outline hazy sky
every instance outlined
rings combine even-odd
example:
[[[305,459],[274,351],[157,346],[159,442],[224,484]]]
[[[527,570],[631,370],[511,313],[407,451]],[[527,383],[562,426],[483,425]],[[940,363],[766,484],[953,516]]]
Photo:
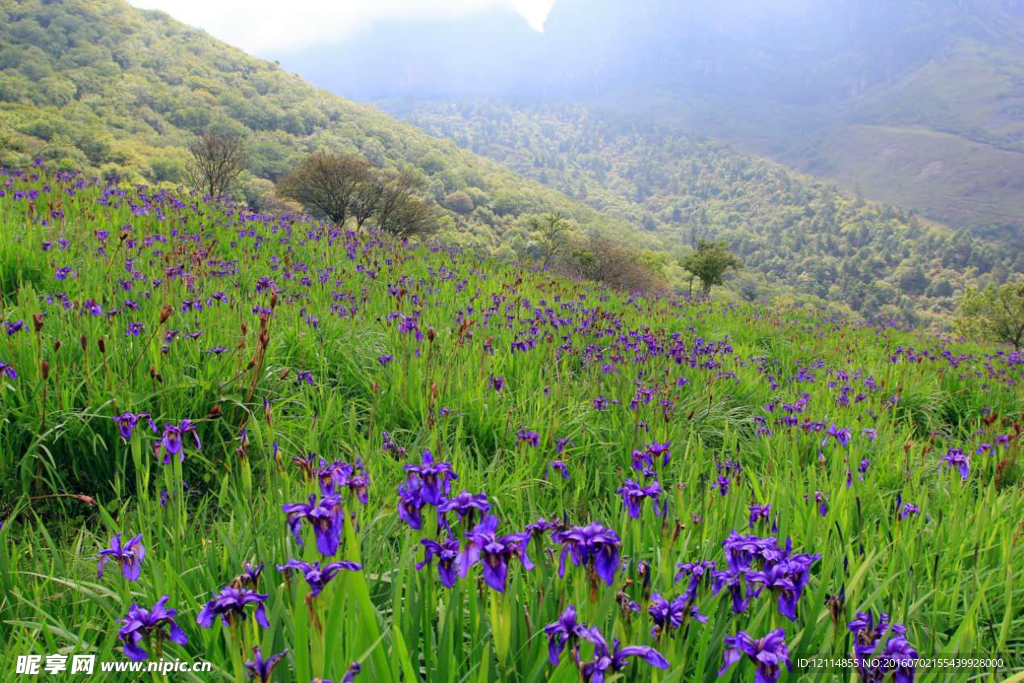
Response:
[[[184,23],[203,28],[213,36],[250,52],[279,54],[304,44],[315,43],[346,36],[375,20],[409,17],[449,17],[485,7],[504,7],[516,10],[536,29],[540,30],[555,0],[195,0],[128,0],[131,4],[142,8],[162,10]]]

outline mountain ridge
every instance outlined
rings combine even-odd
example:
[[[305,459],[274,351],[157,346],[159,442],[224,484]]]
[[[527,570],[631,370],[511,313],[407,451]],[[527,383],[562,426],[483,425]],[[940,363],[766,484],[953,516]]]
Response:
[[[1014,193],[999,192],[1005,181],[986,172],[1000,163],[999,151],[1024,151],[1024,8],[1019,0],[894,0],[839,0],[833,3],[728,0],[708,6],[674,0],[643,0],[627,5],[609,0],[557,0],[539,41],[525,41],[521,53],[474,51],[473,68],[456,80],[428,71],[404,86],[394,85],[391,66],[378,70],[369,61],[357,82],[323,75],[319,85],[360,98],[472,99],[481,96],[518,97],[615,106],[633,115],[657,115],[662,123],[677,125],[682,133],[721,137],[749,152],[767,156],[797,170],[840,181],[851,191],[858,186],[866,196],[920,211],[983,234],[996,230],[1024,231],[1024,184],[1016,184]],[[971,173],[937,179],[936,190],[893,192],[893,177],[880,178],[854,154],[837,155],[852,126],[893,126],[907,131],[902,143],[917,156],[929,151],[912,132],[916,127],[937,130],[992,146],[975,151],[979,161]],[[449,39],[439,43],[414,22],[407,24],[404,49],[412,62],[438,53],[464,54],[466,45]],[[961,144],[932,149],[933,156],[953,166],[963,152]],[[990,201],[988,214],[968,215],[956,206],[959,201]],[[488,57],[500,53],[505,61],[500,73],[487,70]],[[896,185],[914,180],[920,170],[907,169]],[[514,25],[495,16],[492,31]],[[379,34],[370,28],[363,38],[370,45]],[[281,59],[303,63],[300,52]],[[660,100],[656,110],[648,105],[652,97]]]

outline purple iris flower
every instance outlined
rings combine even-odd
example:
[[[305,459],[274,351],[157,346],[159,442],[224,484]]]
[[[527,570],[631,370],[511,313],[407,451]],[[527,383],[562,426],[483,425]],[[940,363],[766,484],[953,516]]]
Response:
[[[450,462],[435,463],[430,451],[422,451],[422,465],[405,465],[404,469],[410,473],[410,479],[419,479],[422,483],[421,495],[424,502],[429,505],[439,505],[449,493],[452,480],[457,480],[458,476],[453,470]]]
[[[527,546],[530,536],[525,532],[510,534],[498,537],[496,531],[499,521],[497,517],[490,515],[485,517],[476,527],[465,535],[467,541],[455,560],[461,577],[466,577],[471,566],[479,562],[481,566],[485,582],[495,590],[503,593],[506,587],[508,564],[512,557],[517,557],[526,570],[532,570],[534,566],[527,553]]]
[[[753,583],[759,583],[778,595],[778,607],[781,614],[794,621],[797,619],[797,606],[803,591],[809,580],[810,567],[821,557],[817,555],[800,554],[795,556],[789,557],[773,565],[764,571],[752,572],[748,575],[748,582]]]
[[[504,378],[499,376],[491,376],[489,380],[492,387],[494,391],[499,392],[503,389],[505,382]]]
[[[127,325],[126,336],[130,336],[137,337],[144,331],[144,324],[142,323],[134,322]]]
[[[323,495],[318,503],[315,494],[310,494],[308,503],[285,504],[282,509],[287,515],[287,524],[297,543],[302,546],[301,525],[303,520],[307,520],[315,532],[317,549],[326,557],[333,557],[339,548],[344,521],[340,496]]]
[[[165,636],[164,627],[168,629],[167,638],[173,642],[183,645],[187,644],[188,638],[174,620],[177,610],[165,608],[170,596],[165,594],[156,603],[150,611],[134,603],[129,609],[126,617],[116,620],[124,625],[118,630],[118,639],[123,643],[124,653],[132,661],[148,660],[148,653],[139,646],[139,642],[155,634],[157,638],[157,646],[160,651],[160,643]]]
[[[723,543],[728,566],[731,571],[736,572],[748,568],[754,559],[759,559],[769,564],[777,562],[786,557],[787,551],[778,547],[777,539],[772,537],[760,538],[754,535],[741,535],[733,530]]]
[[[546,479],[548,475],[548,469],[552,469],[559,473],[564,479],[568,480],[571,478],[567,465],[563,460],[555,460],[549,461],[545,474]]]
[[[108,561],[113,560],[119,564],[123,575],[128,581],[133,582],[139,579],[141,571],[141,566],[145,556],[146,550],[142,543],[142,534],[135,536],[126,543],[122,544],[121,533],[118,533],[110,539],[109,548],[100,550],[97,574],[98,579],[102,577],[104,568]]]
[[[250,671],[253,679],[258,679],[262,683],[266,683],[270,680],[273,669],[287,653],[287,649],[281,652],[272,655],[266,659],[263,658],[260,646],[256,645],[253,649],[254,656],[252,660],[245,660],[244,667]]]
[[[918,652],[910,644],[904,634],[898,634],[887,641],[886,646],[880,657],[881,661],[886,665],[886,673],[892,672],[894,683],[913,683],[915,674]],[[877,680],[875,679],[865,678],[865,680]]]
[[[663,466],[667,466],[669,464],[671,456],[670,450],[671,442],[666,442],[662,443],[658,442],[653,442],[646,445],[645,450],[652,460],[661,457]]]
[[[431,564],[434,557],[438,557],[438,573],[443,586],[450,588],[455,584],[457,577],[457,569],[455,564],[460,550],[460,545],[458,540],[450,538],[441,543],[428,539],[422,539],[421,543],[425,549],[425,555],[424,560],[416,565],[417,571]]]
[[[855,619],[849,622],[849,628],[854,637],[854,653],[857,663],[858,670],[865,681],[882,681],[892,672],[897,683],[913,683],[915,666],[906,666],[904,662],[916,660],[917,653],[907,640],[905,627],[898,624],[891,624],[888,615],[880,613],[877,623],[872,612],[858,612]],[[876,653],[880,642],[887,634],[891,634],[880,656]]]
[[[246,604],[255,604],[254,617],[257,623],[264,628],[271,628],[267,619],[264,603],[269,596],[250,589],[229,585],[224,587],[210,600],[206,604],[197,616],[196,622],[204,628],[210,628],[213,624],[216,617],[220,617],[223,625],[227,626],[238,617],[246,619],[245,608]]]
[[[968,480],[970,465],[970,456],[966,455],[961,449],[954,448],[950,448],[947,453],[943,458],[943,463],[941,463],[939,468],[940,472],[944,463],[950,469],[956,469],[959,473],[964,481]]]
[[[863,428],[862,431],[862,435],[870,441],[873,442],[877,439],[877,430],[873,428]]]
[[[656,481],[646,487],[642,487],[631,479],[627,478],[624,485],[615,492],[620,494],[624,505],[630,518],[639,518],[641,514],[641,508],[644,498],[651,498],[656,516],[659,512],[658,504],[661,491],[661,487]]]
[[[529,524],[525,527],[525,531],[534,539],[541,539],[544,533],[550,530],[554,530],[556,532],[565,527],[560,521],[548,522],[544,517],[540,517],[536,523]]]
[[[183,419],[179,425],[165,425],[161,441],[158,445],[158,449],[163,453],[162,461],[164,465],[170,464],[172,455],[179,455],[179,459],[182,463],[185,457],[182,440],[186,434],[191,434],[194,439],[197,451],[201,450],[201,443],[195,426],[190,419]]]
[[[517,434],[518,439],[531,447],[538,447],[540,438],[538,433],[530,431],[521,427]]]
[[[868,613],[858,611],[855,618],[849,622],[848,627],[854,637],[856,655],[861,656],[873,653],[876,645],[890,629],[899,635],[905,634],[905,628],[899,625],[891,624],[889,614],[879,613],[877,620],[873,612],[869,609]]]
[[[603,636],[596,627],[581,629],[580,637],[594,644],[594,661],[581,665],[580,670],[584,683],[603,683],[607,673],[620,671],[628,665],[628,658],[640,658],[653,667],[661,669],[669,669],[669,663],[657,650],[646,646],[634,646],[620,647],[620,641],[615,639],[610,649]]]
[[[5,376],[12,380],[17,379],[18,375],[11,364],[5,363],[0,362],[0,376]]]
[[[292,559],[281,565],[277,565],[278,572],[289,574],[292,569],[301,572],[311,590],[311,595],[315,596],[320,594],[326,586],[328,582],[342,570],[353,571],[361,570],[361,564],[346,560],[334,562],[321,566],[319,560],[311,564],[298,560]]]
[[[368,500],[369,475],[360,458],[357,458],[355,464],[351,464],[338,461],[327,465],[323,459],[320,460],[321,468],[313,471],[320,481],[321,490],[325,495],[334,493],[336,487],[349,489],[361,504],[366,505]]]
[[[821,445],[824,446],[828,443],[828,437],[833,437],[837,441],[845,448],[848,447],[852,437],[850,430],[846,428],[837,428],[835,424],[831,424],[828,429],[826,438],[823,440]]]
[[[631,454],[631,465],[632,469],[638,472],[642,472],[646,476],[656,476],[653,460],[648,452],[639,450],[633,450]]]
[[[763,506],[754,502],[749,508],[749,517],[748,526],[751,530],[760,520],[768,521],[771,513],[771,507],[769,503]]]
[[[241,583],[250,585],[254,590],[256,587],[265,564],[261,563],[255,567],[247,561],[243,563],[243,572],[238,578]]]
[[[820,515],[823,517],[827,516],[828,508],[827,502],[826,495],[819,491],[814,492],[814,499],[818,506]],[[809,497],[805,495],[805,498]]]
[[[919,514],[920,510],[918,506],[908,502],[901,507],[899,516],[900,520],[905,519],[909,516]]]
[[[393,359],[393,354],[383,354],[377,359],[382,367],[386,367]]]
[[[571,645],[580,635],[585,628],[576,621],[576,610],[574,606],[568,606],[556,621],[543,627],[548,639],[549,661],[553,666],[557,666],[561,654],[567,645]]]
[[[690,604],[684,595],[680,595],[670,602],[655,592],[651,597],[651,604],[648,611],[655,625],[651,628],[651,637],[657,639],[664,633],[671,634],[682,625],[686,617],[690,617],[701,623],[707,622],[708,618],[698,612],[696,606]]]
[[[720,476],[716,482],[715,481],[714,487],[718,488],[720,493],[724,497],[728,492],[730,487],[731,481],[728,477]]]
[[[714,582],[712,588],[713,595],[717,595],[724,589],[728,589],[731,599],[733,612],[737,614],[743,613],[748,607],[750,602],[749,597],[756,597],[756,593],[745,595],[744,587],[748,585],[746,569],[734,570],[730,569],[722,571],[717,570],[713,572]]]
[[[553,535],[553,540],[563,546],[560,558],[559,576],[564,577],[566,558],[570,558],[576,567],[590,566],[608,586],[614,583],[614,575],[619,567],[620,540],[615,532],[596,523],[592,523],[585,527],[578,526]]]
[[[686,603],[693,603],[696,598],[697,592],[702,583],[707,583],[711,580],[716,564],[714,561],[701,561],[693,563],[681,563],[677,565],[678,571],[674,578],[674,582],[680,581],[683,577],[687,576],[691,577],[689,583],[683,595]]]
[[[467,526],[473,526],[477,512],[483,515],[490,511],[491,506],[485,493],[472,494],[467,491],[462,491],[458,495],[443,502],[438,507],[438,512],[444,514],[455,511],[461,521],[466,521]]]
[[[725,638],[724,666],[718,673],[719,677],[745,655],[756,664],[755,683],[775,683],[781,675],[780,665],[784,663],[791,672],[792,664],[789,659],[789,650],[784,640],[785,634],[784,629],[778,629],[758,640],[741,631],[734,636]]]
[[[398,487],[399,499],[397,505],[397,509],[400,519],[407,524],[414,530],[420,530],[422,526],[422,509],[426,503],[423,497],[423,482],[417,478],[404,483]]]
[[[125,412],[120,415],[113,418],[114,422],[117,424],[120,435],[125,441],[130,440],[133,430],[141,419],[150,417],[147,413],[133,414],[129,412]]]

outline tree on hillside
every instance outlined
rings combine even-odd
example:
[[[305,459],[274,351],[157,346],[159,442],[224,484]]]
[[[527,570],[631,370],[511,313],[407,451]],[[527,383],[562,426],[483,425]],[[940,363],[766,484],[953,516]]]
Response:
[[[709,296],[712,286],[723,284],[723,277],[729,270],[741,268],[743,264],[741,259],[729,250],[727,243],[723,241],[699,240],[696,250],[682,259],[681,264],[685,270],[701,282],[701,292],[704,297]]]
[[[298,201],[312,215],[318,218],[325,218],[339,225],[344,224],[364,188],[374,180],[371,166],[360,158],[349,156],[336,156],[316,152],[303,160],[296,169],[279,181],[277,187],[279,195]],[[361,209],[358,214],[364,215]],[[364,216],[363,221],[369,216]]]
[[[401,237],[410,237],[416,235],[425,235],[433,232],[437,229],[438,217],[435,211],[426,201],[416,196],[409,196],[400,202],[387,224],[386,231]]]
[[[189,146],[190,158],[186,166],[186,174],[191,186],[214,198],[226,195],[238,177],[247,167],[249,161],[244,139],[239,136],[227,135],[214,132],[206,132],[195,138]]]
[[[530,228],[537,233],[537,238],[542,247],[544,253],[543,268],[547,268],[551,261],[564,245],[564,234],[568,227],[562,215],[558,213],[549,213],[542,217],[532,217],[529,221]]]
[[[437,226],[436,215],[432,208],[415,194],[421,185],[415,177],[404,173],[378,175],[374,181],[380,185],[380,196],[375,214],[377,225],[380,229],[404,237],[432,232]]]
[[[366,222],[378,213],[385,190],[385,184],[382,173],[373,170],[365,182],[360,183],[352,199],[351,206],[351,214],[357,224],[357,229],[361,229]]]
[[[584,240],[576,238],[572,239],[571,248],[566,250],[560,258],[560,268],[584,278],[604,283],[619,290],[633,292],[651,292],[660,291],[666,288],[661,276],[644,263],[643,255],[620,243],[599,235],[592,235]]]
[[[983,290],[969,289],[962,298],[957,312],[956,325],[959,332],[967,337],[975,338],[1010,344],[1017,350],[1024,350],[1024,282],[1016,282],[997,287],[991,285]]]

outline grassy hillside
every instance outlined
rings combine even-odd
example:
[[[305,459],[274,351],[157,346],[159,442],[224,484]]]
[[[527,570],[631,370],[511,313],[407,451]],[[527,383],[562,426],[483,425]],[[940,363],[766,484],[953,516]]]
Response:
[[[512,105],[498,100],[453,105],[424,103],[384,105],[393,112],[480,155],[484,155],[598,209],[681,245],[706,237],[725,238],[742,254],[752,272],[768,279],[743,277],[734,286],[753,295],[778,284],[791,284],[824,299],[844,302],[868,317],[899,310],[911,317],[916,310],[924,322],[938,322],[952,310],[954,294],[970,282],[1000,281],[1024,272],[1024,254],[1000,248],[997,243],[973,238],[892,207],[863,200],[830,184],[791,172],[772,162],[738,153],[726,145],[678,133],[674,129],[579,106]],[[894,163],[886,167],[895,175],[904,170]],[[963,159],[952,173],[971,162]]]
[[[448,194],[465,190],[476,207],[470,214],[447,210],[446,239],[495,249],[503,243],[530,240],[520,217],[557,210],[588,226],[628,235],[629,228],[551,190],[375,110],[316,89],[270,62],[257,60],[161,13],[136,10],[120,0],[71,0],[54,4],[37,0],[0,0],[0,163],[22,168],[37,155],[61,170],[93,170],[138,181],[181,183],[189,139],[207,129],[247,135],[253,163],[240,188],[246,200],[258,208],[272,188],[271,182],[291,169],[303,154],[319,150],[361,155],[376,165],[402,168],[422,177],[429,197],[443,208]]]
[[[781,682],[850,678],[851,670],[827,662],[881,651],[904,658],[900,680],[939,683],[955,680],[1018,680],[1024,668],[1024,565],[1022,457],[1024,357],[1004,349],[945,342],[888,324],[869,326],[811,308],[723,305],[609,291],[592,283],[514,266],[465,250],[249,211],[200,197],[92,182],[42,167],[0,177],[0,642],[14,655],[93,655],[98,681],[163,680],[154,674],[102,673],[101,662],[210,662],[209,671],[168,674],[168,680],[222,683],[268,680],[255,654],[274,659],[273,682],[415,683],[510,682],[747,683],[782,673]],[[733,645],[773,634],[762,671]],[[955,669],[911,663],[918,657],[986,660]],[[890,666],[862,663],[862,680],[893,682]]]

